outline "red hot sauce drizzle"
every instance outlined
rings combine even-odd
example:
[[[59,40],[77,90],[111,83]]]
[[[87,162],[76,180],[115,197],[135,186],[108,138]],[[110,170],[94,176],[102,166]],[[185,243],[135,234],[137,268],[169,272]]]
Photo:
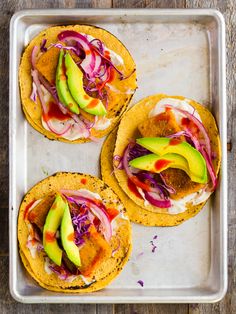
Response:
[[[176,138],[172,138],[171,140],[170,138],[169,145],[174,146],[180,144],[182,141],[181,140]]]
[[[85,184],[84,185],[87,183],[87,179],[86,178],[82,178],[81,180],[81,184]]]
[[[34,203],[36,201],[34,200],[30,202],[26,207],[24,213],[24,219],[25,221],[28,217],[29,210]]]
[[[48,111],[45,115],[44,113],[43,116],[44,121],[48,121],[53,118],[62,121],[67,120],[72,117],[68,114],[63,114],[58,107],[53,101],[50,101],[48,104]]]
[[[167,167],[171,162],[171,161],[163,159],[161,159],[155,162],[155,169],[159,172],[163,171],[161,170]]]
[[[129,177],[128,180],[128,184],[127,182],[129,190],[134,194],[135,194],[135,196],[141,199],[142,199],[142,197],[139,192],[136,186],[130,179]]]
[[[56,240],[56,236],[55,232],[47,231],[45,233],[45,238],[46,242],[50,242],[51,243],[55,241]]]
[[[189,119],[190,118],[185,117],[181,119],[181,123],[184,128],[192,131],[190,132],[194,135],[199,133],[199,129],[194,122]]]
[[[67,239],[70,241],[74,241],[74,232],[73,232],[67,236]]]

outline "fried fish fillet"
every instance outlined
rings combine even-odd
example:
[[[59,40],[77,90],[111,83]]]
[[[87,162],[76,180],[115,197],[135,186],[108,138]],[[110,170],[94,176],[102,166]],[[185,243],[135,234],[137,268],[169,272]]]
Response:
[[[139,131],[143,137],[165,137],[176,133],[182,130],[177,123],[174,114],[169,110],[148,119],[141,123],[138,127]],[[173,188],[177,192],[169,196],[174,199],[179,199],[185,196],[198,191],[202,188],[203,185],[198,183],[193,182],[190,178],[183,170],[171,168],[169,168],[161,172],[167,184]],[[184,141],[184,136],[180,138]]]

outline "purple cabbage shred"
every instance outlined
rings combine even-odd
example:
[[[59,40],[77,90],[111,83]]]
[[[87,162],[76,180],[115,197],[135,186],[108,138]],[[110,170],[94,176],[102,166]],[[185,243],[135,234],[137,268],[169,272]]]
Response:
[[[140,145],[136,143],[131,148],[129,152],[129,155],[128,162],[136,158],[149,154],[151,154],[151,152]]]
[[[45,47],[47,40],[45,39],[43,39],[40,47],[41,52],[46,52],[47,50],[47,48]]]
[[[74,241],[75,243],[78,247],[85,243],[83,236],[84,237],[85,235],[89,235],[89,228],[91,225],[91,223],[87,221],[89,221],[88,215],[88,211],[87,211],[83,214],[77,214],[72,212],[72,221],[75,232],[75,237]]]
[[[142,288],[144,285],[144,281],[142,280],[138,280],[137,282]]]

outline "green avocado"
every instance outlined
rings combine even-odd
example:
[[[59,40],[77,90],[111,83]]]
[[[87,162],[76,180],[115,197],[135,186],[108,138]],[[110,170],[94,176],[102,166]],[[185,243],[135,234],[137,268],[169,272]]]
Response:
[[[65,208],[66,208],[67,204],[63,199],[60,194],[57,194],[53,203],[47,215],[43,230],[43,243],[44,249],[48,256],[53,262],[59,266],[61,265],[62,253],[62,251],[59,246],[57,242],[56,235],[56,233],[61,223]]]
[[[207,173],[206,161],[205,160],[199,151],[186,142],[181,141],[177,139],[164,138],[160,138],[141,138],[136,140],[138,144],[139,144],[154,153],[160,156],[165,157],[162,155],[171,154],[177,154],[185,158],[188,164],[189,171],[189,175],[192,181],[200,183],[207,183],[208,180]]]
[[[81,266],[81,262],[79,249],[74,242],[74,230],[70,213],[69,206],[67,205],[64,212],[61,224],[61,237],[62,245],[69,259],[72,263],[78,267]]]
[[[70,92],[72,96],[81,108],[85,111],[93,115],[96,115],[101,116],[106,115],[107,112],[101,100],[94,98],[90,97],[85,91],[83,87],[83,73],[76,64],[70,54],[67,52],[65,56],[65,64],[66,70],[67,82],[69,89]]]
[[[77,104],[71,95],[69,90],[68,88],[65,70],[63,62],[64,54],[63,49],[61,49],[58,62],[56,74],[56,88],[57,92],[60,102],[64,104],[65,106],[69,108],[70,111],[76,114],[79,114],[80,110]]]
[[[162,156],[159,156],[155,154],[151,154],[143,156],[136,158],[129,162],[129,165],[135,168],[136,168],[156,173],[158,173],[168,168],[177,168],[182,170],[186,172],[189,176],[191,175],[189,169],[188,163],[186,159],[180,155],[178,154],[170,153]]]

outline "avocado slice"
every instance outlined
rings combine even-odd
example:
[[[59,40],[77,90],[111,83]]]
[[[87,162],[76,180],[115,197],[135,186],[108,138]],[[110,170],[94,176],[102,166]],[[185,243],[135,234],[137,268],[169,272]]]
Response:
[[[67,256],[72,263],[78,267],[81,266],[81,262],[79,249],[74,242],[74,230],[70,213],[69,206],[67,205],[64,212],[61,224],[61,237],[62,245],[67,255]]]
[[[65,67],[63,63],[64,53],[62,48],[60,51],[57,68],[56,75],[56,88],[60,102],[62,102],[65,106],[69,108],[70,111],[76,114],[79,114],[79,108],[77,104],[71,95],[68,88],[65,70]]]
[[[68,52],[66,52],[65,59],[66,74],[67,78],[67,82],[69,89],[70,92],[72,96],[81,108],[85,111],[93,115],[96,115],[101,116],[106,115],[107,112],[101,100],[96,98],[90,97],[85,91],[83,87],[83,73],[76,64],[71,56]]]
[[[136,140],[136,142],[145,148],[158,155],[162,156],[166,154],[172,153],[181,155],[183,157],[187,160],[190,173],[190,177],[192,181],[200,183],[207,183],[208,180],[206,162],[201,153],[189,144],[178,139],[162,138],[155,137],[153,138],[141,138]]]
[[[191,177],[191,172],[190,172],[187,160],[182,156],[178,154],[171,153],[160,156],[155,154],[151,154],[143,156],[136,158],[129,162],[129,165],[135,168],[136,168],[148,171],[155,173],[159,173],[164,170],[168,168],[175,168],[180,169],[186,172],[193,182],[196,178],[195,177]],[[194,181],[197,182],[199,181]]]
[[[61,223],[61,222],[66,206],[68,206],[60,194],[57,194],[53,203],[47,215],[45,223],[43,229],[43,243],[44,249],[48,256],[53,262],[59,266],[61,265],[62,253],[62,251],[59,246],[56,239],[56,233]]]

